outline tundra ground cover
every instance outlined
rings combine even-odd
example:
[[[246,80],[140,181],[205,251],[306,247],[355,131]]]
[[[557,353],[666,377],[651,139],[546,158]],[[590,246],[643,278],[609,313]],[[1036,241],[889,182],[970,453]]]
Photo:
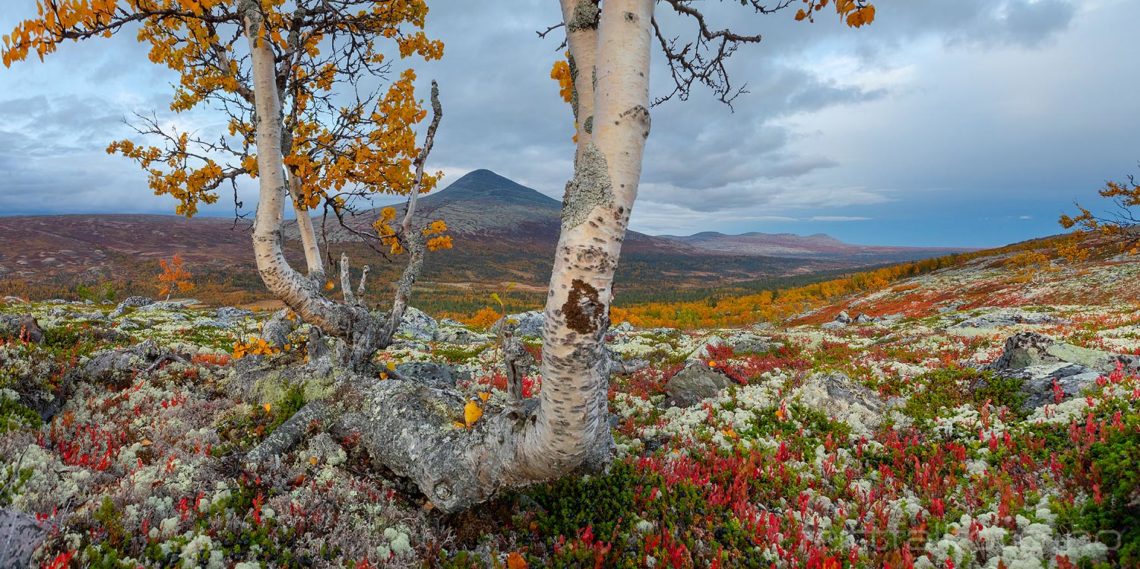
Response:
[[[190,308],[178,302],[115,310],[111,305],[68,303],[9,303],[0,314],[34,314],[46,335],[39,344],[8,333],[0,346],[0,389],[5,430],[0,435],[0,508],[34,516],[48,532],[34,563],[53,567],[403,567],[1002,567],[1135,566],[1140,563],[1140,492],[1134,466],[1140,458],[1140,380],[1124,361],[1074,390],[1056,379],[1043,387],[984,365],[1030,353],[1006,354],[1006,338],[1033,330],[1057,341],[1048,352],[1088,363],[1104,354],[1140,354],[1135,285],[1140,262],[1103,260],[1025,277],[1020,268],[980,259],[893,283],[775,326],[708,330],[614,328],[608,342],[618,359],[648,363],[632,374],[615,376],[609,394],[618,455],[608,473],[537,485],[459,515],[443,516],[399,479],[377,476],[351,433],[314,434],[268,468],[250,472],[237,460],[308,400],[325,396],[320,385],[269,380],[236,394],[234,380],[254,370],[285,369],[305,361],[308,352],[295,346],[234,358],[233,349],[270,334],[256,314]],[[432,334],[411,329],[385,358],[396,370],[417,361],[443,363],[474,406],[500,406],[508,402],[492,336],[441,323]],[[108,350],[122,350],[145,341],[181,356],[171,361],[141,360],[130,374],[74,382],[72,373]],[[689,408],[665,405],[682,372],[722,376],[725,386]],[[865,324],[830,325],[841,311],[879,317]],[[1063,368],[1034,360],[1023,369],[1064,376]],[[528,396],[542,388],[539,378],[527,377]],[[455,408],[456,429],[465,428],[465,408]],[[1044,405],[1028,406],[1029,397],[1046,397]],[[288,338],[303,344],[304,329]]]

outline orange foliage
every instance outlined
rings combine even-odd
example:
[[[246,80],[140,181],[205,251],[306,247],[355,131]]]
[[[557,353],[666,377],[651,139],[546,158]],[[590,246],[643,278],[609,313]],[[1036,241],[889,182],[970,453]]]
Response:
[[[485,329],[489,328],[497,322],[501,316],[500,312],[490,307],[484,307],[468,318],[463,319],[464,323],[474,328]]]
[[[159,295],[164,296],[168,299],[175,291],[182,292],[186,292],[193,289],[195,285],[190,281],[192,274],[184,268],[183,261],[179,255],[175,254],[169,264],[164,258],[159,261],[162,271],[158,277],[159,287]]]
[[[352,103],[344,107],[328,105],[335,88],[347,82],[356,83],[359,67],[343,64],[330,51],[332,34],[351,34],[358,49],[353,60],[381,67],[394,52],[377,39],[390,40],[400,58],[439,59],[444,45],[423,32],[428,7],[424,0],[398,0],[345,10],[338,23],[305,24],[298,18],[297,3],[280,0],[258,1],[265,32],[278,54],[286,115],[282,119],[288,142],[283,141],[284,161],[291,178],[298,179],[293,198],[301,209],[313,209],[323,201],[337,209],[345,204],[337,195],[346,185],[374,192],[403,194],[412,190],[413,161],[419,153],[414,128],[427,114],[414,94],[415,71],[404,69],[370,107]],[[113,141],[106,150],[136,162],[148,175],[150,188],[158,195],[172,195],[178,202],[176,213],[189,217],[197,213],[199,204],[216,203],[220,185],[241,175],[258,176],[253,140],[252,88],[242,38],[243,21],[231,0],[36,0],[37,17],[21,21],[1,42],[2,62],[6,67],[35,53],[41,60],[65,42],[111,36],[123,29],[136,29],[137,40],[149,46],[149,60],[179,74],[170,105],[171,112],[180,113],[202,106],[240,110],[229,113],[228,140],[204,140],[186,132],[167,132],[155,122],[140,129],[164,138],[164,147],[143,146],[129,140]],[[441,175],[437,172],[423,177],[422,192],[431,191]],[[216,161],[221,154],[234,156],[226,163]]]
[[[857,28],[872,23],[875,17],[875,7],[865,0],[801,0],[805,6],[797,11],[794,18],[798,21],[806,20],[814,22],[814,13],[823,10],[829,3],[833,5],[837,14],[848,26]]]

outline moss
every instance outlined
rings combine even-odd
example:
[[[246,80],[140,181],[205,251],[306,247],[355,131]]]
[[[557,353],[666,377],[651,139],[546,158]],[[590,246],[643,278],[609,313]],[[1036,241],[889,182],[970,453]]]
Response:
[[[9,398],[4,398],[0,400],[0,434],[22,429],[38,429],[43,425],[40,416],[34,411]]]
[[[929,421],[943,414],[943,411],[968,403],[980,406],[988,401],[996,406],[1005,407],[1016,415],[1023,416],[1023,406],[1026,396],[1021,390],[1021,381],[1003,377],[986,370],[979,370],[951,366],[926,373],[915,379],[913,383],[923,387],[909,398],[904,408],[904,414],[919,420]]]
[[[18,496],[26,483],[32,478],[35,473],[35,469],[30,467],[17,469],[17,465],[5,465],[2,478],[0,476],[0,507],[6,507],[11,505],[14,498]]]
[[[1140,433],[1137,429],[1137,417],[1133,414],[1126,429],[1114,431],[1104,441],[1091,444],[1086,453],[1072,452],[1065,458],[1066,466],[1076,473],[1092,473],[1086,492],[1095,493],[1091,486],[1098,479],[1099,499],[1091,499],[1074,507],[1058,504],[1061,511],[1060,522],[1075,529],[1118,546],[1110,549],[1117,567],[1140,567],[1140,471],[1135,467],[1140,461]]]
[[[632,465],[620,462],[613,465],[607,475],[587,477],[570,477],[551,483],[531,492],[530,497],[541,507],[535,521],[541,533],[552,538],[559,536],[574,536],[581,528],[592,527],[595,535],[611,535],[621,522],[631,523],[629,516],[635,509],[635,488],[645,483]]]
[[[469,347],[455,346],[434,346],[431,355],[442,358],[452,363],[466,363],[476,358],[483,352],[490,347],[490,343],[481,345]]]
[[[126,532],[122,523],[122,514],[115,505],[112,499],[105,495],[100,505],[93,515],[93,519],[101,524],[109,542],[113,546],[118,545],[126,536]]]

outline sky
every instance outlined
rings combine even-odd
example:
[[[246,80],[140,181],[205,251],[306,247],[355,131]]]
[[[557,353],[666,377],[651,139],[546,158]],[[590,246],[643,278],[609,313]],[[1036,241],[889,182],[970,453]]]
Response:
[[[793,21],[791,11],[765,16],[752,14],[731,1],[695,1],[715,26],[764,35],[762,43],[743,47],[728,63],[732,79],[747,88],[730,109],[700,88],[686,101],[670,101],[653,108],[640,191],[631,228],[653,234],[691,234],[699,231],[825,233],[856,244],[988,247],[1059,232],[1057,215],[1073,211],[1073,200],[1094,204],[1104,181],[1140,171],[1140,58],[1136,57],[1133,23],[1140,20],[1140,1],[1120,0],[876,0],[876,22],[857,31],[841,25],[834,13],[824,12],[814,24]],[[124,121],[134,113],[157,114],[160,120],[205,133],[222,126],[221,117],[206,110],[175,117],[168,109],[173,73],[151,64],[131,32],[116,37],[66,45],[42,64],[34,59],[0,70],[0,215],[79,213],[174,213],[174,199],[151,194],[144,173],[126,159],[104,153],[108,142],[133,135]],[[471,169],[486,168],[559,199],[572,167],[572,116],[549,73],[561,40],[535,34],[560,20],[555,0],[429,1],[428,32],[447,44],[443,61],[417,65],[420,81],[439,80],[445,114],[428,167],[445,172],[444,186]],[[35,13],[33,0],[0,0],[0,34]],[[669,92],[667,71],[656,52],[651,75],[652,96]],[[683,36],[693,31],[662,4],[657,13],[664,28]],[[233,197],[224,194],[218,205],[203,208],[201,215],[233,215]],[[256,202],[254,184],[244,183],[240,197],[247,206]]]

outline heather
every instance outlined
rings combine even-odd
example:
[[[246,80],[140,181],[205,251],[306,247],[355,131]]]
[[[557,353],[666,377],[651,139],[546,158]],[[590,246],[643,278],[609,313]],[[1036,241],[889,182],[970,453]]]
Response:
[[[2,402],[0,509],[32,516],[44,531],[33,561],[43,567],[828,567],[1124,567],[1140,564],[1137,461],[1140,438],[1140,333],[1135,284],[1140,268],[1133,257],[1111,255],[1075,263],[1056,258],[1028,273],[1007,252],[978,257],[896,280],[784,319],[736,328],[647,328],[618,323],[605,338],[615,365],[608,396],[616,456],[606,471],[503,491],[491,501],[457,514],[442,513],[408,481],[377,468],[351,429],[312,428],[298,445],[256,469],[241,460],[308,403],[337,396],[335,383],[295,372],[319,357],[312,328],[262,314],[177,301],[112,304],[8,299],[1,310],[7,325],[31,314],[44,333],[35,339],[26,327],[6,326],[0,350]],[[456,431],[481,428],[481,415],[511,405],[497,333],[411,311],[392,348],[377,355],[378,369],[453,386],[468,399],[450,409]],[[525,336],[532,313],[514,317],[532,356],[540,359],[536,336]],[[543,386],[532,367],[524,379],[524,397],[533,399]]]

